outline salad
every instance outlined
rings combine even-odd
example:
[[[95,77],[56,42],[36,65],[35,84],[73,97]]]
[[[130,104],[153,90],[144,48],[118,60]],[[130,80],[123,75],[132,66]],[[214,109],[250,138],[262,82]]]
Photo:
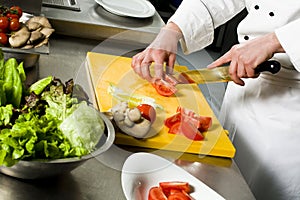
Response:
[[[20,160],[34,160],[55,159],[73,157],[80,157],[93,151],[96,145],[104,132],[105,126],[102,118],[98,115],[96,110],[89,106],[88,97],[79,84],[75,84],[72,79],[64,83],[55,77],[49,76],[39,80],[28,87],[25,85],[26,75],[23,67],[23,63],[18,64],[15,58],[10,58],[5,62],[3,52],[0,50],[0,166],[12,166]]]

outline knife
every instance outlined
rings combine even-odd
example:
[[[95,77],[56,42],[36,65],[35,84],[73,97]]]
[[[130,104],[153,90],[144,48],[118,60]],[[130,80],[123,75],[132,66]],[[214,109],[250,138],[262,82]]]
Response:
[[[223,82],[227,82],[232,80],[229,74],[229,66],[220,66],[222,67],[218,67],[211,69],[205,68],[207,69],[190,70],[182,72],[174,73],[173,77],[178,81],[179,81],[178,84],[188,84],[195,83],[199,84],[208,83]],[[281,65],[278,61],[272,60],[268,61],[266,61],[262,63],[255,68],[255,73],[258,74],[265,71],[270,72],[273,74],[275,74],[280,71]]]

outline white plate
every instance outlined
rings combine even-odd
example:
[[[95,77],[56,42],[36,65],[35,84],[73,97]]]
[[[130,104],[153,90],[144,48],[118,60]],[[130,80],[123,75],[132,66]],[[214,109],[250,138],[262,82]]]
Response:
[[[145,18],[153,16],[155,13],[155,9],[154,7],[149,1],[145,0],[95,0],[98,4],[102,6],[103,8],[112,13],[120,16],[124,16],[140,18]]]
[[[148,196],[148,192],[150,188],[154,186],[158,186],[159,182],[168,181],[183,181],[189,183],[193,189],[193,192],[189,194],[196,200],[224,200],[224,198],[217,193],[202,182],[178,166],[167,160],[161,157],[148,153],[135,153],[128,157],[123,165],[121,178],[123,191],[127,199],[128,200],[147,200]]]

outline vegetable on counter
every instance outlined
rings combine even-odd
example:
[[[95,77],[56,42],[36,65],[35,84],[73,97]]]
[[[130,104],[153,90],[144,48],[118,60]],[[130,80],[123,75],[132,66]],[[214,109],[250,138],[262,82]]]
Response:
[[[71,79],[64,84],[60,80],[50,76],[37,81],[28,88],[26,88],[24,82],[26,78],[24,72],[22,63],[18,64],[13,57],[5,62],[1,50],[0,57],[0,86],[1,94],[0,98],[1,102],[0,109],[0,165],[8,166],[12,166],[20,160],[53,159],[72,157],[80,157],[93,151],[100,138],[104,132],[105,127],[101,117],[96,112],[89,104],[87,96],[81,87],[75,84]]]
[[[212,118],[207,116],[202,116],[198,115],[193,111],[186,108],[178,107],[177,110],[176,114],[173,115],[167,118],[164,123],[169,129],[169,133],[174,134],[178,134],[183,135],[189,139],[197,141],[203,140],[204,138],[203,132],[207,131],[211,126],[212,124]]]
[[[35,48],[39,47],[48,43],[49,36],[54,32],[54,30],[46,17],[42,16],[34,16],[29,18],[29,20],[23,17],[23,12],[21,7],[17,6],[6,7],[4,6],[0,6],[0,45],[2,46],[9,47],[26,49]]]

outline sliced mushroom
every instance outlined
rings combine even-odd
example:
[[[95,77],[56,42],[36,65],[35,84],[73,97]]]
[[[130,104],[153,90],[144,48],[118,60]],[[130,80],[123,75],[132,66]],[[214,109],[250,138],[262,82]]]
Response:
[[[11,46],[12,47],[17,48],[21,47],[26,44],[31,35],[31,33],[26,26],[23,26],[20,30],[12,34],[10,38],[9,36],[9,43]]]

